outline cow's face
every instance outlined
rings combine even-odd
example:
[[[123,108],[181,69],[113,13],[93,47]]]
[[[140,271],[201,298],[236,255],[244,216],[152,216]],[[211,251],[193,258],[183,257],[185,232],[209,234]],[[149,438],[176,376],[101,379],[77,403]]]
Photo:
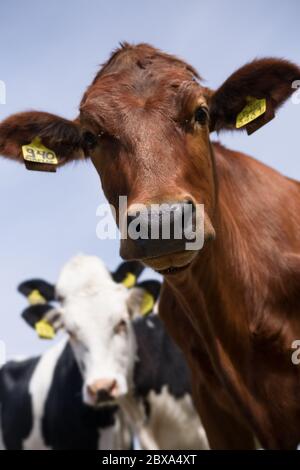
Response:
[[[211,130],[235,129],[237,118],[249,103],[264,100],[266,105],[262,115],[246,126],[248,131],[253,131],[272,118],[276,110],[295,89],[294,82],[300,78],[299,67],[285,60],[263,59],[250,62],[230,76],[219,89],[213,92],[201,85],[196,71],[188,64],[142,43],[137,46],[125,45],[118,50],[102,68],[82,99],[79,116],[74,122],[46,113],[32,112],[11,116],[0,124],[0,152],[9,157],[22,160],[21,147],[37,137],[59,156],[60,164],[85,156],[91,158],[99,174],[106,197],[119,213],[119,196],[128,196],[128,208],[117,217],[117,222],[122,228],[126,225],[140,228],[141,236],[128,238],[121,241],[121,255],[128,259],[141,259],[147,264],[164,273],[186,267],[195,258],[197,251],[189,248],[185,239],[192,240],[194,229],[202,231],[204,243],[214,238],[217,228],[218,210],[214,161],[209,136]],[[171,235],[160,235],[166,219]],[[189,212],[190,217],[182,224],[182,211]],[[199,204],[204,205],[204,213],[195,211]]]
[[[79,256],[70,261],[64,268],[61,274],[56,287],[57,295],[61,303],[60,318],[60,327],[64,328],[69,336],[72,348],[83,378],[83,399],[86,404],[93,406],[106,405],[126,394],[132,380],[136,345],[131,320],[132,315],[138,312],[142,301],[141,293],[139,289],[128,290],[125,286],[114,282],[106,268],[97,257]]]
[[[137,284],[137,280],[144,267],[138,262],[123,262],[111,275],[100,259],[94,256],[77,255],[64,265],[56,286],[40,279],[27,280],[18,286],[19,292],[26,296],[31,305],[23,311],[22,316],[25,321],[34,328],[40,337],[50,339],[54,337],[57,330],[62,329],[66,332],[83,379],[83,401],[90,406],[109,405],[125,395],[132,384],[136,355],[136,343],[132,321],[134,316],[151,312],[160,293],[160,282],[151,279]],[[54,305],[55,300],[58,305]]]
[[[83,399],[85,403],[94,406],[111,403],[128,392],[128,385],[132,379],[133,366],[135,361],[135,340],[130,319],[130,296],[125,287],[120,286],[116,288],[112,287],[98,295],[85,297],[75,297],[64,301],[62,320],[64,328],[69,336],[72,348],[83,378]]]
[[[204,240],[214,239],[214,229],[212,221],[215,204],[215,190],[214,167],[209,138],[209,115],[210,91],[199,84],[196,72],[186,64],[151,48],[144,48],[120,51],[110,64],[104,67],[83,98],[80,109],[80,123],[91,141],[90,154],[101,179],[103,190],[110,204],[116,209],[118,225],[134,222],[139,218],[139,224],[147,226],[140,229],[151,237],[151,229],[156,223],[161,230],[162,216],[170,217],[170,237],[154,242],[140,238],[133,240],[129,237],[121,242],[121,256],[126,259],[141,259],[147,264],[159,270],[188,264],[196,254],[196,250],[186,250],[184,241],[174,240],[173,225],[177,213],[182,227],[182,211],[185,205],[191,209],[190,227],[185,227],[188,232],[194,227],[196,218],[195,207],[199,204],[204,204],[204,221],[199,220],[199,230],[204,229]],[[119,213],[119,196],[127,196],[127,210]],[[155,209],[155,205],[164,205],[164,209]],[[125,66],[126,54],[130,64]]]

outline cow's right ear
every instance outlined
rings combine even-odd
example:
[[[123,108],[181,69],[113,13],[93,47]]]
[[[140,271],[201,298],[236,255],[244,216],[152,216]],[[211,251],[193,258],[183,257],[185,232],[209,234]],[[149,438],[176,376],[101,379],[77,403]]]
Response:
[[[43,339],[54,339],[56,332],[60,327],[61,321],[61,314],[50,304],[35,304],[37,305],[32,305],[24,310],[22,313],[22,317],[28,325],[34,328],[38,336]]]
[[[145,266],[138,261],[128,261],[120,264],[116,271],[112,273],[112,277],[114,281],[118,283],[122,283],[125,287],[130,288],[134,287],[140,275],[144,270]]]
[[[31,152],[34,159],[34,148],[38,150],[40,145],[53,152],[58,161],[55,164],[59,166],[71,161],[84,158],[86,152],[82,130],[77,120],[73,121],[51,114],[43,112],[33,111],[15,114],[7,118],[0,123],[0,154],[6,157],[22,162],[24,161],[24,151],[23,146],[32,144]],[[42,169],[43,162],[39,162],[34,165],[40,165],[37,169]],[[30,157],[30,147],[29,149],[29,159]]]
[[[25,296],[28,300],[29,304],[33,305],[40,304],[44,304],[47,302],[55,300],[55,285],[51,284],[46,281],[39,279],[30,279],[32,280],[25,281],[18,286],[18,291]]]

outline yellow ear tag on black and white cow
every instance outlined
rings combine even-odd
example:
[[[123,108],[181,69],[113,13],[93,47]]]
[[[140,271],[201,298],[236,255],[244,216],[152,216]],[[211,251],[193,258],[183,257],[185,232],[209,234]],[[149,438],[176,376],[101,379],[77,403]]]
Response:
[[[38,335],[41,339],[53,339],[55,336],[55,331],[52,325],[46,321],[47,320],[42,319],[35,324],[35,329]]]
[[[126,276],[122,282],[123,285],[127,288],[131,288],[135,286],[136,282],[137,279],[135,275],[129,272],[129,273],[126,274]]]
[[[260,99],[250,97],[247,98],[248,103],[243,109],[237,116],[236,121],[236,128],[242,128],[262,115],[266,112],[267,107],[266,98]]]
[[[25,160],[26,168],[32,170],[52,171],[56,172],[56,165],[58,165],[59,161],[54,151],[50,150],[42,144],[40,138],[36,137],[30,144],[24,145],[22,147],[22,152],[24,160]]]
[[[37,289],[34,289],[27,297],[28,301],[30,305],[45,304],[46,302],[46,300],[40,293]]]
[[[153,295],[148,292],[145,292],[143,296],[141,307],[141,315],[145,316],[146,315],[150,313],[153,309],[155,302]]]

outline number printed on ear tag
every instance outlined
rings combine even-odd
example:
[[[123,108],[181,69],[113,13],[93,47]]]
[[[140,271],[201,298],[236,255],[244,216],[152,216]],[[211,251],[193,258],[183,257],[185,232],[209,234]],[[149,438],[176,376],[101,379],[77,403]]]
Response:
[[[30,162],[37,163],[41,163],[49,165],[57,165],[59,162],[55,152],[47,148],[43,145],[37,136],[30,144],[22,146],[22,151],[24,160]]]
[[[265,113],[267,108],[266,107],[266,100],[265,98],[261,99],[251,98],[253,97],[248,97],[247,99],[248,103],[238,115],[236,121],[236,128],[240,128],[246,126],[246,125]]]

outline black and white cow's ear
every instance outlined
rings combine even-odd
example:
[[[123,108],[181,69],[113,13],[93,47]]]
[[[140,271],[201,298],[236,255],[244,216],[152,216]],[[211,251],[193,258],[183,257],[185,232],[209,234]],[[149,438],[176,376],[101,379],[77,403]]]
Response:
[[[22,318],[33,328],[34,328],[39,337],[43,339],[53,339],[57,331],[62,325],[62,316],[60,311],[48,302],[54,300],[55,300],[55,286],[41,279],[32,279],[21,283],[18,287],[18,291],[26,297],[30,305],[30,306],[25,309],[22,314]]]
[[[131,289],[129,297],[129,309],[133,316],[140,315],[147,315],[152,312],[157,301],[159,297],[161,287],[161,283],[156,280],[147,280],[138,284],[135,288]]]
[[[46,281],[39,279],[30,279],[32,280],[25,281],[18,286],[18,291],[22,294],[27,298],[30,305],[44,304],[55,299],[55,285],[51,284]]]
[[[53,339],[57,330],[54,325],[50,318],[56,310],[51,304],[45,303],[40,304],[31,305],[22,312],[22,317],[28,325],[32,327],[36,332],[40,338],[45,339]]]
[[[122,283],[126,288],[131,288],[135,286],[138,278],[144,269],[144,265],[137,261],[127,261],[129,262],[124,262],[120,264],[116,271],[112,273],[112,277],[114,281],[118,283]]]
[[[49,311],[53,308],[52,305],[48,304],[39,304],[37,305],[32,305],[28,307],[23,311],[21,315],[22,317],[29,326],[33,328],[35,327],[36,323],[43,319]]]

